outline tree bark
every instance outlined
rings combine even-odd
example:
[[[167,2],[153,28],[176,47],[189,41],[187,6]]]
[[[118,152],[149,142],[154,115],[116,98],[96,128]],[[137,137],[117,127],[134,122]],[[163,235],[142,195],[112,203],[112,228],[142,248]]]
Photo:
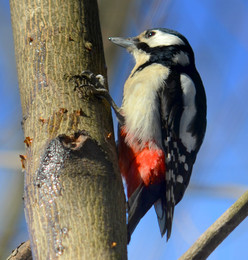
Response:
[[[125,199],[117,163],[117,158],[114,140],[110,107],[106,102],[91,95],[78,95],[73,78],[77,78],[81,71],[86,70],[106,76],[106,69],[103,52],[97,5],[96,0],[33,0],[10,0],[11,13],[20,92],[23,114],[23,127],[25,138],[27,156],[24,160],[25,172],[24,203],[33,257],[35,259],[107,259],[126,259],[126,240]]]

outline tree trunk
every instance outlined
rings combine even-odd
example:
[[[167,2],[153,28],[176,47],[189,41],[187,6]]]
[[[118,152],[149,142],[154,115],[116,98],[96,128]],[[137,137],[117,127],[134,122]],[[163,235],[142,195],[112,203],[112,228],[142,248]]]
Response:
[[[27,157],[25,161],[25,180],[24,197],[25,213],[30,236],[33,259],[93,259],[126,259],[126,240],[125,199],[118,167],[112,124],[110,107],[106,102],[91,95],[78,94],[75,90],[75,78],[80,79],[79,75],[81,71],[86,70],[106,76],[106,69],[103,52],[97,5],[96,0],[33,0],[10,0],[11,14],[20,91],[23,114],[23,126],[25,138]]]

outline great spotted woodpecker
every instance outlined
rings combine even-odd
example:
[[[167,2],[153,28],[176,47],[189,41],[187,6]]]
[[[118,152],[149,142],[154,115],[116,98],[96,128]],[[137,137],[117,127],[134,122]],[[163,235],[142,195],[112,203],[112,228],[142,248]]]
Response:
[[[133,38],[108,38],[112,42],[123,47],[134,56],[136,63],[124,86],[123,102],[121,108],[117,107],[105,89],[98,89],[100,95],[105,96],[116,112],[119,123],[118,145],[119,165],[127,186],[128,206],[128,232],[130,236],[141,219],[151,207],[155,207],[162,237],[167,231],[167,241],[170,236],[175,205],[181,200],[188,185],[195,160],[204,138],[206,127],[206,98],[204,88],[200,77],[195,67],[194,54],[190,45],[185,37],[178,32],[167,29],[150,29]]]

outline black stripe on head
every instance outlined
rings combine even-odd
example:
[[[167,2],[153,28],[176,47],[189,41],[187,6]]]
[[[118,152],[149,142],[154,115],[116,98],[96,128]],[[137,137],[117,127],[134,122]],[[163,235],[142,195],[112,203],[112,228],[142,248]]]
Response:
[[[170,68],[173,67],[180,71],[185,71],[187,66],[188,67],[194,66],[194,55],[192,50],[190,46],[184,45],[159,46],[151,48],[145,43],[141,42],[137,44],[137,48],[151,55],[148,61],[138,67],[131,77],[133,77],[135,73],[142,70],[146,67],[154,63],[161,64],[165,66]],[[188,56],[189,60],[189,63],[186,67],[174,62],[173,58],[175,55],[180,53],[181,51],[185,52]]]
[[[188,55],[189,60],[192,65],[194,64],[194,54],[190,46],[186,45],[173,45],[169,46],[160,46],[152,48],[149,49],[148,53],[150,53],[150,60],[153,60],[153,62],[159,61],[163,61],[164,63],[165,64],[169,66],[174,64],[172,59],[174,56],[175,55],[181,53],[179,52],[183,52]]]
[[[147,44],[143,42],[140,42],[136,44],[137,49],[141,50],[147,53],[150,53],[150,49],[151,49],[148,44]]]

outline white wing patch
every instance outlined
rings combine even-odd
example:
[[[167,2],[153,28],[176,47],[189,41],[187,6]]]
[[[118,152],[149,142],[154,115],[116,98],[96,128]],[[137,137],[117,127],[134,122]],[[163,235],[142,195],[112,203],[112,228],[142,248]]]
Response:
[[[184,110],[183,111],[180,123],[179,136],[183,144],[186,148],[188,152],[190,152],[195,149],[196,143],[196,137],[191,135],[193,134],[192,133],[188,131],[189,126],[193,118],[195,117],[196,113],[195,99],[196,91],[195,86],[193,82],[190,77],[186,74],[181,74],[180,78],[183,95]]]

